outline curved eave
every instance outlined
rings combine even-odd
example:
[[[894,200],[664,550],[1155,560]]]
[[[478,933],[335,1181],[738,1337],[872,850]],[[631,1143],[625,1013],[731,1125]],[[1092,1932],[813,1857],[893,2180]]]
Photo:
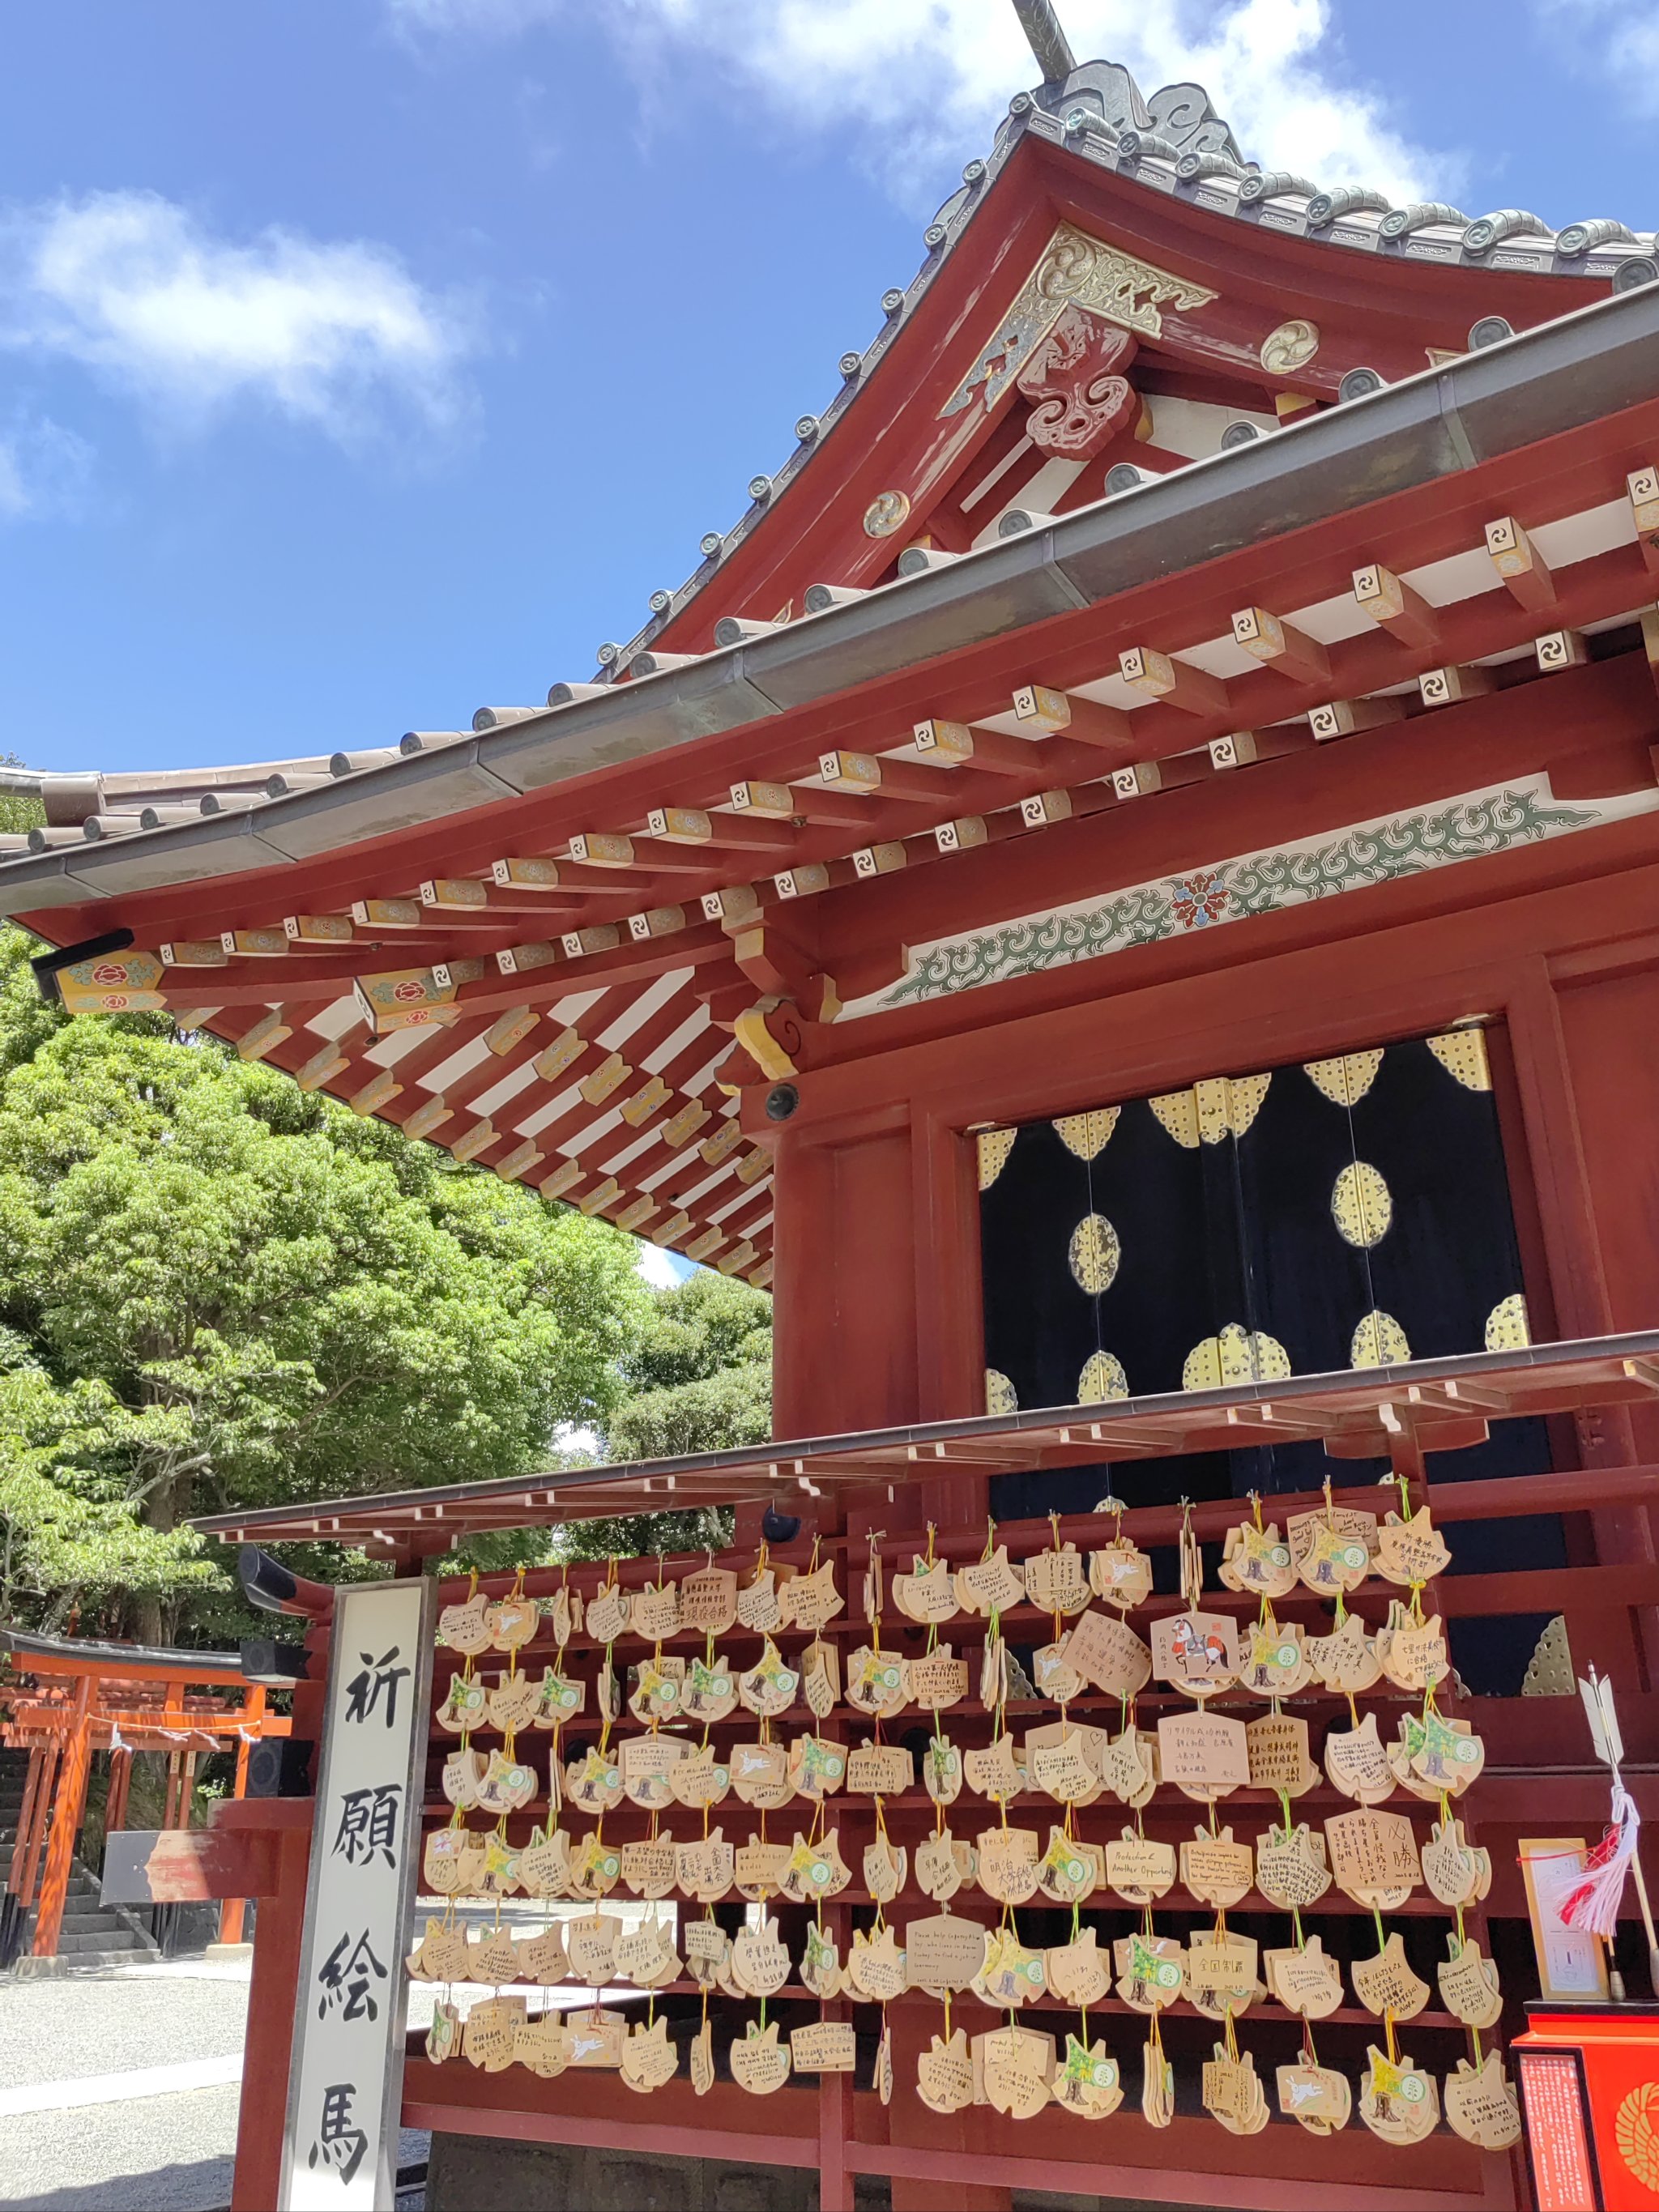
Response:
[[[1473,226],[1423,225],[1396,239],[1382,235],[1379,212],[1359,212],[1315,227],[1309,194],[1285,191],[1252,203],[1241,195],[1242,177],[1182,178],[1176,160],[1122,149],[1117,132],[1102,122],[1078,131],[1063,120],[1099,64],[1085,64],[1070,80],[1018,100],[980,172],[946,201],[927,231],[928,252],[908,287],[892,293],[884,324],[819,415],[802,418],[813,426],[705,561],[616,653],[611,669],[621,671],[644,648],[680,649],[689,630],[708,627],[714,613],[745,611],[746,574],[760,547],[800,535],[814,485],[837,494],[848,458],[833,434],[855,410],[863,419],[872,379],[889,358],[907,359],[907,374],[960,334],[956,310],[965,262],[988,261],[998,244],[985,234],[1003,221],[1016,174],[1040,163],[1048,167],[1056,199],[1064,201],[1067,179],[1086,195],[1109,181],[1131,233],[1157,257],[1173,229],[1200,265],[1230,269],[1259,247],[1294,249],[1279,261],[1289,289],[1304,296],[1285,313],[1307,313],[1310,303],[1386,281],[1419,284],[1448,303],[1449,277],[1460,296],[1476,281],[1456,336],[1483,314],[1507,313],[1528,325],[1595,296],[1627,259],[1650,252],[1644,240],[1606,241],[1575,256],[1560,252],[1555,234],[1509,235],[1478,252],[1465,242]],[[721,605],[706,612],[709,588],[718,582]]]
[[[1386,1449],[1385,1418],[1397,1425],[1402,1407],[1425,1450],[1455,1448],[1467,1440],[1469,1399],[1459,1399],[1458,1382],[1474,1385],[1474,1401],[1497,1419],[1598,1406],[1651,1403],[1659,1392],[1659,1332],[1647,1331],[1268,1381],[801,1439],[682,1457],[367,1495],[198,1517],[189,1524],[199,1534],[228,1542],[301,1540],[317,1537],[374,1547],[416,1539],[432,1550],[486,1531],[628,1514],[775,1500],[794,1489],[805,1496],[932,1480],[951,1467],[1013,1470],[1076,1466],[1080,1453],[1097,1462],[1136,1461],[1235,1447],[1244,1434],[1272,1441],[1275,1411],[1294,1410],[1293,1434],[1343,1437],[1358,1455]]]
[[[52,1662],[47,1670],[55,1673],[80,1672],[113,1680],[143,1674],[191,1682],[244,1685],[246,1679],[239,1656],[45,1635],[0,1623],[0,1650],[17,1661],[42,1660]]]
[[[1431,483],[1650,400],[1659,393],[1659,285],[1602,300],[1498,345],[1306,419],[1270,439],[1229,450],[1124,494],[750,641],[642,680],[239,813],[0,862],[0,908],[54,943],[53,913],[188,885],[301,864],[348,848],[409,841],[449,817],[545,792],[833,701],[839,695],[1055,617],[1098,605],[1151,576],[1169,578],[1222,556]]]

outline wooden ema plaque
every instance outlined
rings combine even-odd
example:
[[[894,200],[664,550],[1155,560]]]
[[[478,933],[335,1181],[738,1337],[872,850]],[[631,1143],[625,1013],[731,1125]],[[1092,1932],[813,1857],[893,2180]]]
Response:
[[[1194,1604],[1139,1623],[1091,1595],[1083,1543],[1022,1559],[1000,1542],[970,1568],[938,1560],[892,1577],[886,1620],[841,1622],[843,1569],[703,1570],[596,1595],[599,1628],[623,1626],[611,1670],[635,1716],[599,1738],[586,1689],[599,1663],[577,1595],[556,1674],[579,1697],[558,1747],[570,1798],[527,1843],[477,1838],[479,1852],[584,1904],[539,1935],[451,1948],[441,1920],[414,1946],[412,1972],[495,2003],[509,1988],[700,1985],[717,2009],[713,2037],[667,2033],[635,2015],[580,2061],[568,2029],[486,2011],[473,2034],[477,2063],[551,2074],[612,2065],[621,2090],[691,2107],[720,2081],[753,2098],[839,2076],[945,2115],[977,2104],[993,2131],[1061,2106],[1077,2124],[1137,2110],[1153,2128],[1202,2123],[1241,2137],[1274,2122],[1314,2137],[1348,2130],[1408,2148],[1436,2124],[1474,2147],[1503,2146],[1518,2106],[1504,2063],[1447,2067],[1443,2027],[1419,2063],[1383,2046],[1431,2005],[1489,2036],[1503,2001],[1474,1917],[1462,1945],[1335,1941],[1328,1920],[1310,1920],[1295,1941],[1289,1914],[1317,1904],[1358,1917],[1407,1900],[1479,1906],[1490,1863],[1426,1786],[1467,1735],[1362,1697],[1357,1722],[1327,1698],[1283,1711],[1251,1688],[1255,1622]],[[439,1741],[483,1797],[503,1784],[488,1710],[535,1727],[544,1660],[538,1645],[508,1707],[509,1676],[480,1675],[487,1711],[474,1735],[458,1696]],[[1291,1666],[1364,1672],[1375,1635],[1353,1614],[1328,1637],[1281,1634]],[[593,1856],[600,1814],[624,1895],[678,1903],[682,1925],[617,1920]],[[489,1887],[463,1830],[428,1847],[433,1885],[465,1898]],[[1286,1561],[1234,1546],[1242,1597],[1284,1581]],[[853,2023],[811,2012],[899,2005],[893,2033],[860,2045]],[[1073,1937],[1042,1946],[1027,1911],[1079,1906]],[[904,2000],[975,2009],[983,2033],[959,2013],[906,2026]],[[1134,2019],[1127,2041],[1094,2011],[1113,2001]],[[1304,2022],[1319,2033],[1320,2057],[1287,2058]],[[652,1642],[675,1622],[696,1639],[677,1655]],[[993,1617],[1029,1604],[1047,1618],[1006,1631]],[[739,1898],[760,1905],[760,1925],[737,1927]],[[1119,1706],[1153,1686],[1140,1722]],[[942,1624],[973,1613],[953,1650]],[[696,1830],[725,1801],[726,1829]],[[1248,1936],[1237,1915],[1279,1916]],[[723,1902],[731,1929],[698,1915]],[[465,2044],[465,2017],[436,2036]]]

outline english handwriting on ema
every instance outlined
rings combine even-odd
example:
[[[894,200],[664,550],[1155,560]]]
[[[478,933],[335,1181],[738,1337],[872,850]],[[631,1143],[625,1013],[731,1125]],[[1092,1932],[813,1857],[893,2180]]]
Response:
[[[348,1705],[344,1717],[347,1723],[367,1723],[380,1709],[383,1692],[385,1698],[383,1723],[388,1729],[395,1725],[398,1683],[411,1675],[410,1668],[395,1664],[400,1656],[400,1646],[395,1644],[377,1660],[368,1650],[359,1653],[362,1669],[347,1685]]]
[[[335,2167],[343,2183],[349,2185],[355,2177],[368,2149],[368,2136],[355,2122],[354,2102],[358,2091],[355,2082],[330,2085],[324,2089],[319,2125],[307,2160],[313,2170],[320,2164]]]
[[[343,2018],[348,2021],[366,2018],[372,2021],[378,2017],[378,2005],[371,1992],[375,1980],[386,1981],[387,1969],[374,1953],[366,1930],[354,1939],[349,1930],[342,1935],[319,1971],[316,1979],[320,1993],[317,2016],[325,2020],[331,2011],[343,2007]]]
[[[340,1816],[330,1856],[344,1856],[349,1866],[371,1863],[380,1856],[389,1867],[395,1867],[403,1784],[392,1783],[343,1792]]]

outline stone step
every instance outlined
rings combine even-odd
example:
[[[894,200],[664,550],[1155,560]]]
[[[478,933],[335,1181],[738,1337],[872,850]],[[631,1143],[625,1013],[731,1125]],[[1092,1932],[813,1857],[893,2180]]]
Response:
[[[87,1954],[115,1951],[128,1953],[146,1948],[138,1936],[131,1930],[122,1928],[103,1928],[90,1932],[71,1933],[66,1930],[59,1936],[59,1954],[80,1956]]]

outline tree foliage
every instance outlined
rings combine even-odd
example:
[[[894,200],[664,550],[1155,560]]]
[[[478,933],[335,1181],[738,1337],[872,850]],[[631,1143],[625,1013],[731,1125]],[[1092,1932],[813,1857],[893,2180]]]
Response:
[[[702,1269],[680,1283],[654,1291],[651,1311],[622,1360],[623,1379],[629,1389],[611,1416],[605,1436],[611,1461],[623,1462],[676,1457],[757,1444],[771,1433],[771,1304],[765,1294],[741,1282]],[[729,1541],[731,1513],[703,1510],[659,1516],[616,1518],[568,1524],[561,1534],[560,1556],[571,1559],[693,1549]]]
[[[623,1376],[631,1390],[611,1419],[608,1437],[612,1459],[641,1460],[736,1448],[764,1441],[770,1432],[771,1306],[767,1295],[738,1280],[702,1270],[679,1284],[654,1291],[653,1310],[623,1358]]]
[[[60,1618],[71,1602],[114,1631],[175,1633],[186,1600],[204,1621],[223,1574],[181,1523],[187,1515],[283,1500],[526,1473],[550,1463],[562,1424],[604,1428],[629,1389],[624,1364],[651,1310],[631,1238],[421,1146],[205,1040],[179,1041],[163,1016],[69,1020],[39,1001],[27,966],[28,939],[0,930],[0,1610],[14,1618]]]

